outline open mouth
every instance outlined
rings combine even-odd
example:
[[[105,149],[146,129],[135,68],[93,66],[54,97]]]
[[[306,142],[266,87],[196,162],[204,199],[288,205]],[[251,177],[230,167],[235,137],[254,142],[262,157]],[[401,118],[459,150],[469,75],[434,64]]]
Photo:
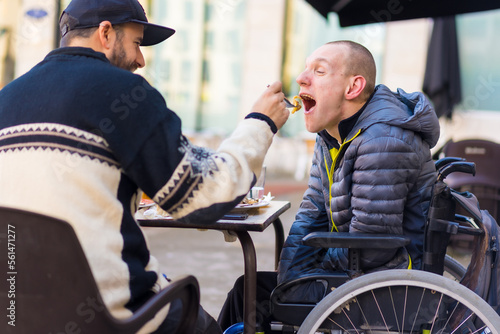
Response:
[[[316,101],[315,100],[312,96],[305,94],[301,94],[300,96],[303,102],[304,109],[307,111],[314,107],[316,105]]]

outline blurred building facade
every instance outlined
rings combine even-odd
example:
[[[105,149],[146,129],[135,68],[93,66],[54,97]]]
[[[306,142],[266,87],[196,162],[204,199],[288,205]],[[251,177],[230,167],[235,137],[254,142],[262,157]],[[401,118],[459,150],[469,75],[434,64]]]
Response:
[[[303,69],[305,59],[314,49],[331,40],[350,39],[361,43],[369,48],[375,56],[378,69],[377,81],[395,90],[400,87],[407,91],[421,90],[424,76],[427,48],[433,20],[425,19],[340,28],[335,14],[330,14],[327,21],[302,0],[140,0],[151,21],[174,28],[177,32],[172,38],[159,45],[144,49],[147,66],[139,71],[163,94],[169,107],[180,115],[185,132],[195,134],[211,132],[223,137],[231,132],[238,120],[244,117],[267,84],[280,79],[283,83],[285,93],[290,97],[300,90],[294,79]],[[500,64],[497,60],[500,53],[498,37],[500,30],[500,10],[457,16],[462,77],[463,101],[456,109],[451,120],[442,120],[442,140],[478,137],[500,142],[497,129],[500,125]],[[28,70],[58,45],[57,19],[62,8],[68,4],[70,0],[0,0],[0,88]],[[287,145],[283,139],[303,141],[311,136],[305,132],[300,112],[293,115],[277,137],[276,145]],[[298,144],[292,143],[289,148],[298,149]],[[274,163],[284,164],[282,160]]]

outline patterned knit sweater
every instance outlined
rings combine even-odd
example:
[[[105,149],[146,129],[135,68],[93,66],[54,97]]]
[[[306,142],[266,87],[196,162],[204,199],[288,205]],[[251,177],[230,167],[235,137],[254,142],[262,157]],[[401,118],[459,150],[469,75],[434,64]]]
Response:
[[[267,121],[251,118],[241,121],[231,136],[223,142],[216,152],[194,146],[181,134],[181,121],[175,113],[168,109],[162,96],[142,77],[112,66],[104,55],[90,49],[73,47],[54,50],[40,63],[27,73],[0,90],[0,205],[33,211],[66,220],[73,226],[84,250],[106,306],[116,318],[127,318],[152,295],[167,284],[166,279],[159,273],[157,260],[150,255],[144,235],[133,217],[143,191],[174,217],[187,223],[191,221],[211,223],[233,207],[244,197],[261,168],[265,154],[272,141],[273,133]],[[149,332],[155,329],[165,316],[167,308],[142,331]]]

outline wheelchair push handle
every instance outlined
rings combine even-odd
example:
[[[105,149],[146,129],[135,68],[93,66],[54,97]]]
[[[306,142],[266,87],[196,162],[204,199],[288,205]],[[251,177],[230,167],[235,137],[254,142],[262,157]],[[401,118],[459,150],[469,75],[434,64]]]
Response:
[[[438,181],[442,181],[450,174],[454,172],[461,172],[469,174],[475,175],[475,164],[471,162],[458,161],[456,162],[452,162],[448,164],[444,167],[439,170],[438,173]]]
[[[438,172],[444,167],[453,162],[457,162],[466,161],[466,159],[458,157],[445,157],[440,159],[435,162],[435,167]]]

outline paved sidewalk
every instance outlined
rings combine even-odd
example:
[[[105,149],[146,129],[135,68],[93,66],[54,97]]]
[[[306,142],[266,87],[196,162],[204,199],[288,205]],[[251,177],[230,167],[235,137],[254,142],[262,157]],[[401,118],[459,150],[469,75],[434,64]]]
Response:
[[[218,231],[202,231],[183,229],[144,228],[152,253],[159,260],[161,269],[169,278],[190,274],[195,275],[199,281],[201,293],[201,303],[208,312],[216,318],[225,300],[227,293],[232,287],[236,279],[243,274],[243,259],[241,247],[238,241],[231,243],[224,242],[223,234]],[[297,181],[285,179],[273,180],[273,177],[269,176],[265,188],[265,193],[271,192],[276,200],[285,200],[291,202],[291,208],[281,216],[286,236],[293,221],[304,192],[307,186],[306,181]],[[263,232],[252,232],[251,235],[255,245],[257,256],[257,268],[261,271],[274,271],[274,251],[275,241],[273,228],[269,228]]]

